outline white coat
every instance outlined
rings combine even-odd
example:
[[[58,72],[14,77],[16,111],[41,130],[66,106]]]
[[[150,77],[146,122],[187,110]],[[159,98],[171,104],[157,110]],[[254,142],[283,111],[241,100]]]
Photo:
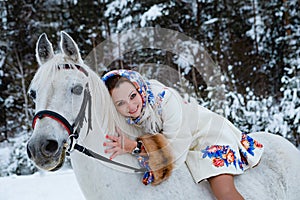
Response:
[[[175,159],[175,166],[178,167],[186,162],[194,179],[197,183],[210,177],[222,174],[231,174],[235,175],[243,173],[247,169],[255,166],[259,163],[263,150],[263,145],[243,133],[238,129],[229,121],[223,117],[197,104],[197,102],[185,102],[176,90],[167,87],[155,80],[149,80],[150,86],[155,98],[155,105],[149,109],[149,105],[145,108],[147,109],[141,120],[140,126],[147,132],[153,133],[158,132],[163,133],[170,143]],[[153,116],[156,116],[156,129],[153,129]]]

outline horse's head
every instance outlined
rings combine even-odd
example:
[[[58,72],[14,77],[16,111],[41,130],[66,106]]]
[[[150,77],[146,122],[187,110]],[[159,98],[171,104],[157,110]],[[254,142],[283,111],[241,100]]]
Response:
[[[53,171],[60,168],[64,162],[65,154],[65,147],[67,143],[69,135],[73,133],[73,129],[81,129],[85,118],[85,113],[89,106],[91,99],[89,95],[88,81],[89,75],[87,70],[88,68],[84,65],[80,55],[79,50],[76,44],[70,36],[64,32],[61,32],[61,41],[60,43],[61,53],[54,54],[52,46],[47,38],[46,34],[42,34],[37,42],[36,53],[37,60],[40,66],[31,83],[29,90],[29,95],[34,99],[36,114],[33,121],[33,125],[34,131],[28,143],[27,148],[28,155],[35,163],[40,168]]]

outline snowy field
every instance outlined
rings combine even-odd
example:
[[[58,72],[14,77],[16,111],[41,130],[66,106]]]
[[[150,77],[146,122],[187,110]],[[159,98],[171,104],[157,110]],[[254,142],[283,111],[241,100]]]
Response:
[[[67,167],[63,167],[62,169],[56,172],[49,172],[41,171],[36,173],[32,175],[24,176],[18,176],[14,175],[6,177],[0,177],[0,200],[61,200],[65,199],[78,200],[85,200],[78,185],[74,174],[72,169]],[[13,151],[12,147],[10,143],[0,143],[0,166],[8,166],[10,155]],[[23,139],[18,139],[21,141]]]
[[[79,200],[85,200],[76,181],[75,175],[71,169],[66,170],[62,170],[58,172],[52,172],[37,173],[33,175],[27,176],[20,176],[0,177],[0,200],[62,200],[66,199]]]

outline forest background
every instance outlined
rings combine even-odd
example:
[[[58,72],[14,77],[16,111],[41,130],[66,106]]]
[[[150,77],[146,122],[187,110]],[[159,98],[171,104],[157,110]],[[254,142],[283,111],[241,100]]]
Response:
[[[33,101],[27,96],[27,90],[31,80],[38,67],[35,57],[35,46],[40,34],[46,32],[53,45],[57,47],[60,31],[64,30],[72,36],[79,46],[83,59],[95,47],[113,34],[132,29],[147,27],[159,27],[173,30],[186,35],[199,42],[207,51],[216,64],[221,70],[223,88],[226,92],[226,99],[219,101],[210,95],[214,88],[208,87],[199,73],[185,63],[179,62],[174,53],[155,49],[144,49],[128,53],[110,65],[106,66],[107,70],[118,68],[134,68],[144,63],[155,63],[169,66],[186,79],[188,83],[194,89],[191,93],[201,104],[225,116],[244,132],[265,131],[284,136],[298,147],[300,143],[300,129],[299,125],[300,113],[300,16],[298,0],[271,0],[267,1],[249,0],[242,1],[236,0],[171,0],[167,1],[151,0],[144,1],[128,0],[90,0],[86,1],[74,0],[54,0],[50,1],[34,0],[22,0],[18,1],[10,0],[0,1],[0,105],[0,152],[3,148],[9,156],[0,158],[0,176],[31,174],[37,170],[29,160],[26,154],[26,143],[32,131],[31,122],[34,111]]]

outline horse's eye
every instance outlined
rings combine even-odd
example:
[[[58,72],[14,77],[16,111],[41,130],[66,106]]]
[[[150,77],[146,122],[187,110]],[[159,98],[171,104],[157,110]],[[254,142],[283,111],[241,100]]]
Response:
[[[80,95],[82,93],[83,89],[84,88],[80,85],[75,85],[77,86],[74,86],[71,90],[72,93],[76,95]]]
[[[36,91],[34,90],[30,90],[29,92],[29,96],[34,100],[36,99]]]

